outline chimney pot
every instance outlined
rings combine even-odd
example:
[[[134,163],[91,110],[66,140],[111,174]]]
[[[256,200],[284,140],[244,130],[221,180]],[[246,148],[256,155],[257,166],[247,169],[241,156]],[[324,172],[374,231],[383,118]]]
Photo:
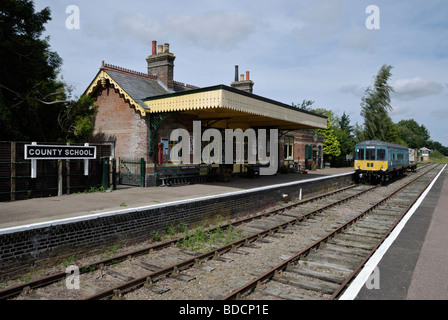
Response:
[[[164,84],[168,89],[174,89],[174,64],[175,56],[169,52],[169,44],[165,43],[164,45],[157,45],[157,54],[147,57],[148,69],[148,74],[155,76],[157,80]],[[155,45],[153,41],[153,46]],[[163,53],[165,49],[165,54]]]
[[[249,81],[250,80],[249,75],[249,71],[246,71],[246,81]]]
[[[238,65],[235,65],[235,77],[234,81],[237,82],[238,80],[238,76],[239,72],[238,69]]]
[[[244,74],[241,74],[240,77],[240,81],[244,81]]]
[[[157,41],[152,41],[152,55],[155,55],[157,52]]]

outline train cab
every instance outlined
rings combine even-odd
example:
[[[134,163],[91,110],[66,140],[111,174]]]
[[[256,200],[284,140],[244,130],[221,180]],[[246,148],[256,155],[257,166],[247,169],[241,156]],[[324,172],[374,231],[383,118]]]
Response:
[[[359,143],[355,147],[355,155],[354,168],[356,172],[357,181],[379,182],[389,180],[392,176],[397,176],[404,173],[409,166],[409,149],[403,146],[380,141],[370,140]]]

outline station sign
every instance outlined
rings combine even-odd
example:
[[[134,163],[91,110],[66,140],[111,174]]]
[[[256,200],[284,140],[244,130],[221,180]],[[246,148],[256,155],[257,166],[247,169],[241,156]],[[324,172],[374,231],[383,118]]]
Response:
[[[37,178],[37,160],[57,160],[84,159],[84,175],[87,176],[89,171],[89,160],[96,159],[96,146],[91,146],[87,143],[82,146],[58,145],[38,145],[35,141],[30,144],[25,144],[24,157],[27,160],[31,160],[31,178]]]
[[[54,160],[71,159],[82,159],[86,160],[91,159],[96,159],[96,146],[79,146],[57,145],[48,145],[26,144],[25,147],[25,153],[24,155],[25,159],[36,160],[49,160],[56,159]]]

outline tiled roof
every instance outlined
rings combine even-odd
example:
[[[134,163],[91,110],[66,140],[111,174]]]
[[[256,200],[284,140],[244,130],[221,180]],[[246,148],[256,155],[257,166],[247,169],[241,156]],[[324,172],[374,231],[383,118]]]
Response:
[[[161,85],[158,81],[153,79],[149,77],[145,77],[110,69],[104,69],[112,78],[118,84],[141,106],[145,109],[149,108],[140,100],[149,96],[154,96],[171,93]]]
[[[96,89],[98,82],[105,77],[99,75],[103,72],[107,73],[108,77],[116,83],[131,99],[135,101],[130,104],[137,104],[143,109],[140,111],[148,110],[147,105],[143,103],[142,99],[149,97],[174,93],[199,88],[194,86],[175,81],[173,81],[174,86],[173,90],[170,90],[163,85],[155,76],[107,64],[103,63],[96,78],[88,88],[85,93],[92,92]]]

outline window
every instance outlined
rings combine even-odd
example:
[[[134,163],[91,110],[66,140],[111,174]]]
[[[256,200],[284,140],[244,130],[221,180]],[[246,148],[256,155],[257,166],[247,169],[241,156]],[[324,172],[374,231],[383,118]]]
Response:
[[[377,149],[377,160],[382,161],[386,160],[385,159],[386,153],[385,149]]]
[[[356,154],[356,159],[354,160],[364,160],[364,149],[357,149]]]
[[[375,148],[369,148],[367,149],[366,150],[366,160],[375,160]]]

